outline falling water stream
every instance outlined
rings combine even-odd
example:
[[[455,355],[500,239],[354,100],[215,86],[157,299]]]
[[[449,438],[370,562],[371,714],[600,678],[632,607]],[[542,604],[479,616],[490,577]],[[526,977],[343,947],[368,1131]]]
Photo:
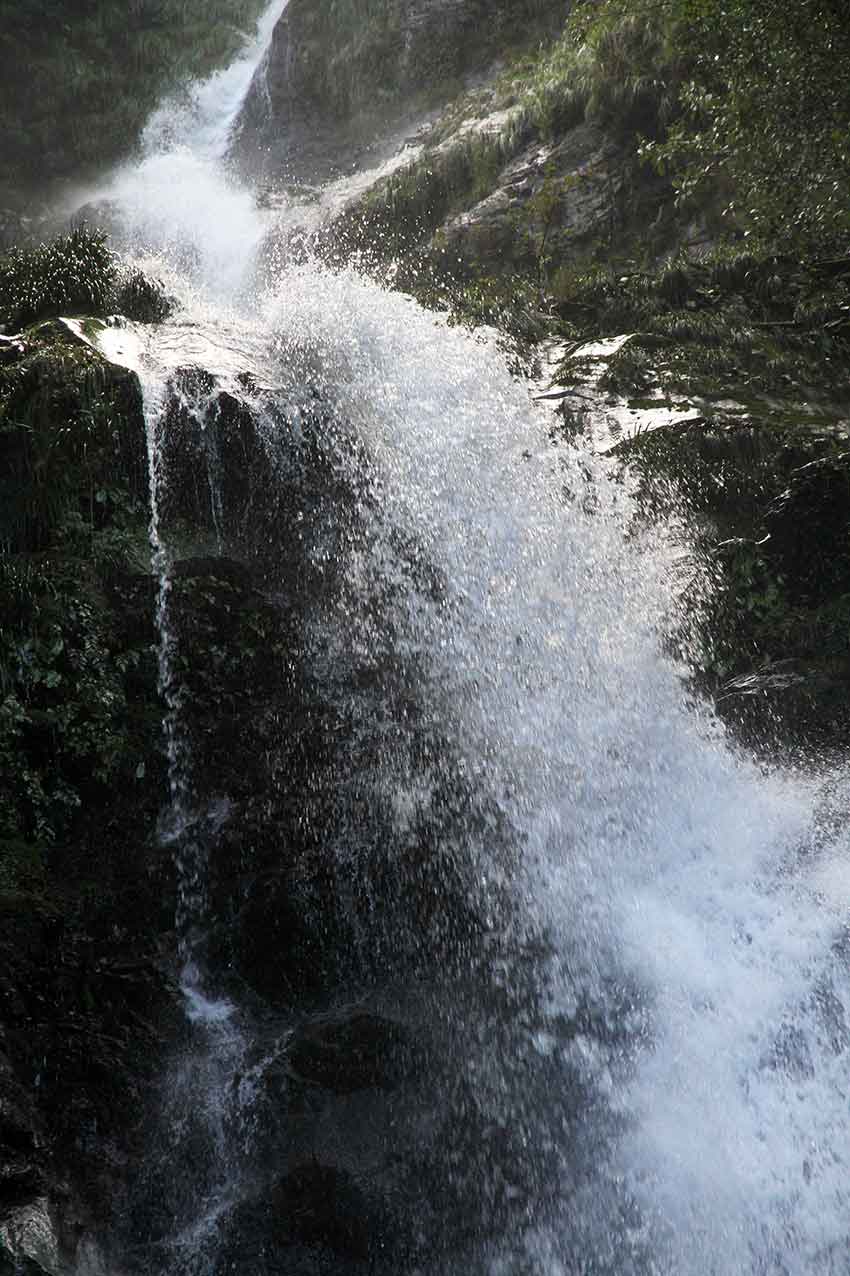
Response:
[[[663,652],[663,635],[676,611],[682,532],[636,530],[631,493],[596,459],[552,444],[546,420],[495,348],[349,269],[332,271],[314,261],[286,266],[260,290],[255,268],[272,217],[226,171],[226,138],[285,3],[274,0],[249,53],[196,92],[190,109],[164,106],[147,129],[143,159],[115,175],[103,193],[115,202],[124,249],[166,277],[182,306],[165,324],[136,333],[149,433],[153,544],[171,792],[160,835],[174,846],[178,877],[178,961],[194,1038],[165,1083],[163,1130],[151,1159],[163,1193],[179,1199],[153,1248],[137,1240],[136,1270],[175,1273],[349,1271],[341,1259],[325,1267],[223,1257],[221,1220],[258,1188],[264,1115],[256,1095],[264,1066],[293,1028],[286,1016],[259,1019],[206,959],[208,845],[228,817],[227,794],[212,800],[198,781],[179,670],[180,640],[171,598],[180,537],[160,517],[170,481],[167,440],[175,397],[203,424],[223,391],[254,417],[269,457],[297,454],[307,430],[343,431],[327,469],[346,492],[351,523],[337,531],[332,497],[308,551],[311,570],[344,576],[303,620],[304,649],[349,722],[350,753],[337,751],[335,791],[345,815],[325,842],[330,878],[350,889],[351,934],[384,953],[443,943],[439,923],[416,939],[400,881],[394,916],[356,812],[380,810],[393,845],[420,839],[450,853],[459,891],[481,924],[467,980],[457,932],[416,969],[445,967],[445,982],[393,994],[418,1023],[432,1015],[439,1054],[459,1049],[452,1084],[473,1094],[482,1132],[470,1127],[463,1153],[436,1176],[464,1180],[448,1207],[427,1187],[418,1233],[381,1271],[689,1276],[850,1272],[850,984],[847,941],[850,841],[837,812],[843,777],[772,771],[739,754],[707,708],[687,701],[681,672]],[[455,1228],[454,1248],[428,1249],[429,1221],[466,1200],[479,1225]],[[208,454],[212,541],[222,537],[221,457]],[[392,1138],[427,1141],[438,1110],[398,1117]],[[379,721],[359,723],[372,700],[349,685],[351,675],[395,688],[375,700]],[[215,380],[192,389],[177,371],[205,367]],[[446,787],[466,795],[461,814],[445,815]],[[291,1137],[284,1120],[275,1147]]]

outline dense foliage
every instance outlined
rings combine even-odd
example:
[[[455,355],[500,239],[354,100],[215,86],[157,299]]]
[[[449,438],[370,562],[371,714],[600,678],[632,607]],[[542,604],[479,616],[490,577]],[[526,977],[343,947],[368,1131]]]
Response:
[[[28,249],[14,248],[0,258],[0,322],[4,329],[14,332],[45,318],[82,313],[89,316],[101,316],[113,311],[140,322],[160,322],[168,315],[172,304],[160,282],[125,264],[108,248],[105,232],[80,226],[67,235]]]
[[[671,0],[666,29],[676,57],[687,73],[680,90],[681,114],[655,155],[671,167],[684,194],[725,182],[730,194],[728,209],[742,226],[764,238],[827,245],[850,237],[850,26],[845,5],[838,0],[796,0],[791,6],[778,0]]]
[[[45,851],[63,841],[91,797],[100,801],[116,777],[132,785],[142,763],[143,746],[128,709],[128,689],[150,655],[147,644],[120,632],[110,600],[122,579],[147,570],[147,475],[138,385],[130,375],[104,362],[92,349],[51,318],[62,313],[83,314],[96,327],[99,315],[118,308],[139,320],[161,320],[169,305],[160,285],[117,261],[102,233],[82,227],[52,242],[0,257],[0,322],[22,333],[4,347],[0,364],[0,774],[0,900],[39,891]],[[146,695],[155,683],[148,670]]]
[[[5,71],[0,84],[0,110],[5,126],[0,162],[0,187],[18,187],[81,174],[128,151],[135,144],[146,119],[164,93],[175,89],[186,79],[207,73],[223,63],[245,37],[262,7],[261,0],[106,0],[94,5],[85,0],[64,0],[60,7],[47,0],[0,0],[0,63]]]
[[[560,40],[529,69],[526,96],[540,126],[559,129],[583,112],[644,136],[643,154],[667,171],[682,198],[718,203],[727,214],[729,227],[758,235],[765,242],[799,243],[809,248],[845,242],[850,234],[850,29],[841,0],[798,0],[790,6],[778,0],[588,0],[573,13]]]
[[[106,308],[116,276],[116,263],[103,235],[80,227],[67,236],[29,250],[13,249],[0,260],[0,320],[6,327],[16,331],[40,318],[83,310],[89,313],[101,313]]]
[[[61,841],[93,794],[100,798],[117,778],[131,783],[139,764],[136,731],[127,714],[127,689],[147,654],[144,645],[120,632],[108,600],[128,572],[147,569],[146,474],[138,387],[129,375],[110,366],[58,325],[49,322],[29,331],[15,358],[0,365],[0,775],[0,894],[36,886],[42,852]]]

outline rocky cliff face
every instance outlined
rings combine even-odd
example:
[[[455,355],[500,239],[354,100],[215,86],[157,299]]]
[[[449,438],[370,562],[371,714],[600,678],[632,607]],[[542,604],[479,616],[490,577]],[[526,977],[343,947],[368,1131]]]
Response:
[[[0,449],[3,480],[3,550],[0,556],[0,684],[2,688],[0,824],[0,1266],[27,1261],[33,1271],[53,1271],[88,1245],[94,1224],[116,1203],[152,1093],[161,1045],[176,1002],[149,923],[160,924],[170,871],[151,843],[163,773],[153,618],[154,589],[147,564],[147,463],[139,387],[133,376],[108,364],[58,322],[47,322],[27,330],[4,348],[0,370]]]
[[[361,149],[454,97],[463,85],[484,72],[512,45],[522,46],[553,33],[564,18],[564,6],[551,0],[516,0],[512,3],[485,3],[479,0],[347,0],[342,4],[291,0],[275,31],[268,58],[258,74],[242,115],[241,130],[249,139],[242,154],[255,150],[258,141],[270,158],[271,167],[301,179],[350,170],[350,148]]]
[[[335,258],[357,251],[368,259],[401,262],[413,256],[417,272],[425,255],[431,267],[467,279],[513,272],[542,281],[551,261],[587,260],[600,251],[617,252],[638,230],[657,222],[670,188],[637,160],[635,127],[648,127],[640,103],[616,119],[584,118],[586,101],[545,63],[569,15],[562,5],[539,0],[509,6],[440,0],[311,5],[292,0],[277,26],[267,60],[257,76],[239,124],[233,156],[256,168],[286,210],[281,250],[306,227]],[[654,248],[663,249],[694,234],[679,224],[671,235],[662,231]]]

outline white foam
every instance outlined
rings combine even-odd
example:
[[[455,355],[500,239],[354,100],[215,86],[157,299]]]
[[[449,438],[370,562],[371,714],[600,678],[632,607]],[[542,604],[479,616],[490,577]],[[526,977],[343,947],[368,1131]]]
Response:
[[[289,0],[271,0],[260,19],[253,39],[249,40],[233,62],[207,79],[190,85],[182,96],[168,100],[155,111],[145,129],[143,144],[147,157],[176,149],[185,150],[218,164],[224,159],[232,129],[257,70],[264,58],[271,42],[275,27],[287,6]]]
[[[819,848],[816,833],[817,784],[798,775],[770,774],[733,752],[710,715],[687,704],[677,671],[660,651],[665,615],[675,604],[675,540],[627,535],[629,498],[595,462],[553,449],[531,407],[493,349],[349,272],[330,274],[312,266],[289,272],[265,309],[283,361],[297,377],[317,374],[373,453],[382,511],[412,530],[447,577],[450,592],[441,605],[411,598],[405,633],[434,670],[434,700],[477,773],[521,832],[525,864],[515,883],[540,925],[559,936],[570,978],[553,989],[552,1012],[574,1003],[576,991],[602,998],[612,978],[633,983],[647,1003],[652,1040],[611,1057],[610,1099],[627,1126],[608,1169],[643,1209],[657,1272],[693,1276],[785,1270],[797,1274],[827,1271],[825,1254],[845,1240],[850,1216],[850,1130],[844,1018],[850,1011],[847,969],[833,952],[848,905],[849,840]],[[831,989],[828,1013],[818,990]]]

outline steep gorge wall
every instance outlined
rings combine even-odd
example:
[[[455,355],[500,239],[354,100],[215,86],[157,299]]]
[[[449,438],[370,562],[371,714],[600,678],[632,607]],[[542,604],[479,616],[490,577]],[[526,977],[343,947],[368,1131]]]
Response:
[[[466,79],[482,72],[511,46],[528,46],[555,33],[562,24],[568,8],[554,0],[404,0],[291,0],[275,31],[270,53],[244,109],[242,124],[246,153],[257,143],[290,162],[319,133],[333,131],[345,137],[370,136],[426,108],[444,104],[457,94]]]
[[[414,94],[437,94],[451,86],[456,77],[481,69],[512,41],[523,40],[553,26],[553,18],[564,18],[564,6],[547,0],[495,0],[355,0],[341,5],[293,0],[277,28],[269,65],[268,86],[274,108],[283,115],[296,109],[314,111],[331,120],[343,123],[359,112],[372,113],[392,104],[403,106]]]

